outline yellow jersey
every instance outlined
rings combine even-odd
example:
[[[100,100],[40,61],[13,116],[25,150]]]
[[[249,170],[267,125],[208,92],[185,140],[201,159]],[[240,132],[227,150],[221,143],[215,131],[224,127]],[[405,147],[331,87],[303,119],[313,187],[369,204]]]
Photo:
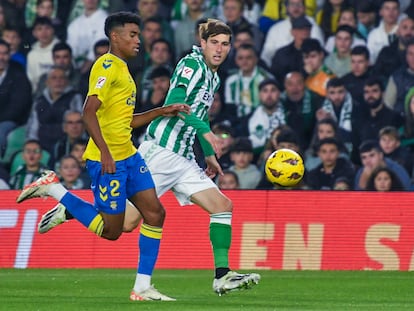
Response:
[[[87,96],[91,96],[96,95],[102,104],[97,111],[97,117],[102,134],[112,156],[115,161],[123,160],[135,154],[137,151],[131,140],[131,123],[136,101],[136,86],[134,81],[129,72],[126,62],[113,54],[107,53],[96,60],[91,70],[89,81],[89,88]],[[83,158],[95,161],[101,161],[101,156],[100,151],[96,145],[92,138],[90,138],[86,149]]]

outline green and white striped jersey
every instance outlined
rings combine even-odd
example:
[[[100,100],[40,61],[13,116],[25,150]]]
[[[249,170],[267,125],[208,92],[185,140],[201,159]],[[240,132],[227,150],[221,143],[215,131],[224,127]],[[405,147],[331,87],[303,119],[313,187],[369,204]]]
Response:
[[[171,80],[171,84],[164,105],[174,104],[173,100],[170,95],[174,88],[181,87],[185,89],[186,96],[184,102],[190,106],[193,114],[199,119],[208,124],[208,111],[213,102],[214,96],[220,85],[220,81],[217,73],[212,71],[206,64],[202,53],[199,47],[193,46],[193,51],[179,61],[173,73]],[[145,140],[149,140],[184,157],[188,159],[194,159],[193,145],[195,140],[196,131],[193,127],[186,124],[183,120],[178,117],[159,117],[151,122],[147,129]]]

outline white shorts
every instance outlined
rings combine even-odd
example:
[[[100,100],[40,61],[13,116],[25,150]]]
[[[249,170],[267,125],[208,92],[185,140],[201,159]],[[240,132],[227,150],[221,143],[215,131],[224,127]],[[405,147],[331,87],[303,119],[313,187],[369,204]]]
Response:
[[[144,159],[150,171],[154,181],[158,197],[162,196],[167,190],[172,190],[181,206],[191,204],[190,197],[196,193],[211,188],[217,188],[217,186],[204,172],[199,166],[195,160],[189,160],[169,150],[159,146],[149,141],[144,141],[138,148],[139,152]]]

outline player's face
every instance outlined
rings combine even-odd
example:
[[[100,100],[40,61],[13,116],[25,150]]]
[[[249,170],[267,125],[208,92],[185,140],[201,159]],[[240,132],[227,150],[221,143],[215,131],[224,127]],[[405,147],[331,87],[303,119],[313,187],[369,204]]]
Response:
[[[386,172],[384,171],[380,171],[374,179],[374,186],[377,191],[389,191],[391,190],[392,182],[391,176]]]
[[[201,45],[206,63],[213,71],[217,71],[218,67],[223,63],[227,56],[230,50],[231,45],[230,44],[230,36],[225,34],[218,34],[220,35],[213,36],[208,38],[207,41],[202,39],[201,41]]]
[[[369,60],[363,55],[351,55],[351,70],[354,75],[358,77],[363,75],[367,70],[369,66]]]
[[[341,87],[329,87],[327,90],[327,98],[336,106],[340,106],[345,100],[346,94],[346,90],[344,86],[339,86]]]
[[[140,42],[139,36],[140,32],[138,25],[132,23],[128,23],[121,27],[117,27],[112,39],[114,44],[116,45],[116,52],[118,52],[120,57],[126,59],[136,56],[139,52]]]
[[[389,154],[399,147],[400,143],[396,138],[390,135],[382,135],[379,142],[382,150],[383,150],[385,154]]]

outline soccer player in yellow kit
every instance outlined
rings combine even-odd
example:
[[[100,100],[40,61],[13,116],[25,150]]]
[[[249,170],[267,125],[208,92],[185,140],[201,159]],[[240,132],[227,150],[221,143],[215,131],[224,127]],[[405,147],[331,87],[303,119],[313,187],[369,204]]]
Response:
[[[60,202],[56,208],[65,211],[65,206],[69,213],[91,231],[104,238],[111,240],[117,240],[122,233],[127,198],[139,210],[144,220],[140,230],[139,245],[141,260],[137,271],[142,277],[141,291],[137,293],[141,300],[175,300],[158,292],[150,283],[152,272],[158,256],[165,211],[157,197],[153,180],[146,164],[131,141],[131,129],[148,122],[158,116],[174,116],[180,111],[188,111],[184,104],[166,107],[143,114],[133,115],[136,98],[136,86],[130,74],[125,60],[135,56],[139,50],[140,19],[135,13],[119,12],[108,16],[105,22],[105,32],[110,42],[110,51],[95,62],[91,71],[88,92],[84,107],[83,116],[90,138],[84,156],[92,184],[91,188],[94,194],[94,204],[85,201],[71,193],[62,185],[54,172],[50,171],[33,183],[27,186],[17,198],[17,202],[36,197],[51,196]]]

